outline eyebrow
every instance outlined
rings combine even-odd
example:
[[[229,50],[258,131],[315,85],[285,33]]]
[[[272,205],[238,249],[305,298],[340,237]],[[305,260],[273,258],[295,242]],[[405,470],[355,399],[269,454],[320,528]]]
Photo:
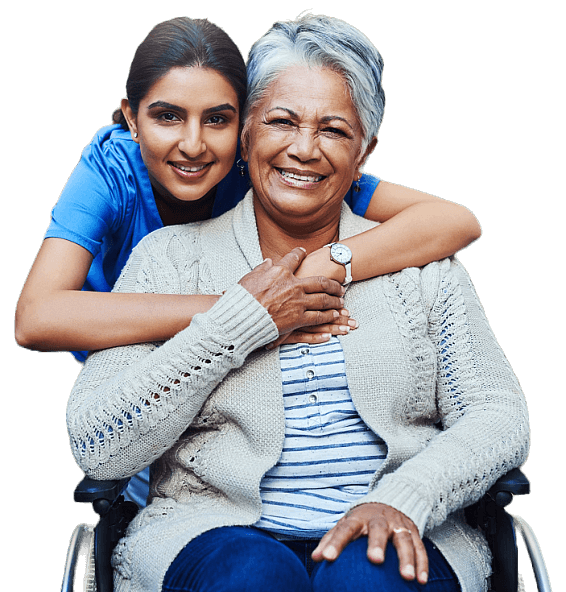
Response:
[[[334,115],[324,116],[320,121],[322,123],[328,123],[332,121],[337,120],[344,122],[353,132],[355,129],[350,122],[346,119],[340,116]],[[269,110],[268,113],[269,113],[275,110],[281,110],[285,111],[291,115],[291,116],[298,117],[297,113],[290,109],[285,107],[277,106]]]
[[[173,110],[182,113],[186,113],[186,109],[176,105],[164,101],[158,100],[148,106],[148,110],[155,108],[164,108]],[[213,113],[224,111],[231,111],[237,114],[237,111],[235,107],[229,103],[225,103],[205,109],[203,113],[206,115]]]

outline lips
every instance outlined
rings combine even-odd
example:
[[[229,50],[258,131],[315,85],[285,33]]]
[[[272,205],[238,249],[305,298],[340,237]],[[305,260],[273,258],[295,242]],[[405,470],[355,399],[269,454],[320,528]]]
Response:
[[[183,174],[190,175],[194,175],[199,173],[211,165],[213,163],[207,163],[196,165],[192,165],[190,166],[170,161],[167,163],[173,168]]]

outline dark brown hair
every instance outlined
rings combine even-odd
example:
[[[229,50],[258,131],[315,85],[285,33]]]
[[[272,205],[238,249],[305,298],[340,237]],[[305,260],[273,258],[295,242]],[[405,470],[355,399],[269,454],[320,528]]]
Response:
[[[130,68],[126,86],[127,97],[133,113],[137,114],[141,101],[157,81],[175,67],[191,67],[196,66],[213,70],[225,77],[235,91],[239,101],[240,117],[243,112],[246,95],[246,66],[240,51],[232,40],[222,29],[205,19],[191,19],[187,17],[179,17],[156,25],[137,49]],[[128,127],[121,109],[116,109],[112,118],[114,123],[119,123],[126,131]]]

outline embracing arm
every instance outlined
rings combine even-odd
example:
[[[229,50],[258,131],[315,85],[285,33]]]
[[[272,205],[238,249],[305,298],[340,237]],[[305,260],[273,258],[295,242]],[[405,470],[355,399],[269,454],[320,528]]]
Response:
[[[18,344],[29,349],[45,351],[94,350],[129,344],[166,340],[188,326],[195,314],[206,311],[218,300],[218,296],[165,294],[126,294],[90,292],[81,290],[92,261],[91,252],[74,243],[60,238],[46,238],[43,243],[22,291],[16,310],[15,333]]]
[[[454,254],[481,236],[481,227],[472,212],[463,206],[437,197],[382,180],[376,187],[364,217],[381,223],[378,227],[342,241],[352,249],[352,277],[356,281],[398,271],[407,267],[418,267]],[[323,274],[339,281],[344,281],[344,268],[330,261],[328,249],[320,249],[310,254],[301,268],[301,275]]]
[[[89,357],[75,384],[67,407],[67,424],[73,453],[78,464],[90,476],[97,479],[114,479],[134,474],[148,465],[173,445],[187,428],[210,394],[231,369],[240,367],[251,352],[274,340],[277,336],[309,323],[330,322],[342,304],[342,286],[330,280],[298,279],[292,274],[305,254],[296,248],[275,265],[268,259],[230,287],[209,311],[194,318],[190,326],[159,347],[155,344],[132,345],[96,352]],[[127,292],[150,290],[175,280],[170,273],[164,277],[162,271],[165,261],[156,262],[143,242],[133,252],[117,284],[117,289]]]

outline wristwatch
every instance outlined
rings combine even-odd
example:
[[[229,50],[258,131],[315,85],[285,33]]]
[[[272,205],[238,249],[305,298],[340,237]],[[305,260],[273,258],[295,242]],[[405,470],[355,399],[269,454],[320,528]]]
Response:
[[[330,247],[330,256],[332,261],[344,266],[346,274],[345,280],[342,285],[346,286],[352,281],[351,268],[352,253],[349,247],[343,244],[335,242],[325,245],[326,246]]]

